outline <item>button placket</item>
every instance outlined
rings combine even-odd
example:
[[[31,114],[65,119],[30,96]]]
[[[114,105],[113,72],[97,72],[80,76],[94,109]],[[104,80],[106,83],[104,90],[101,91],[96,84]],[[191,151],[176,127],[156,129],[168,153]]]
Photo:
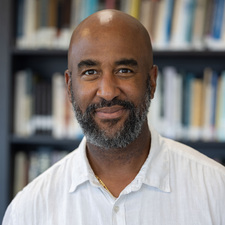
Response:
[[[124,200],[121,201],[121,198],[120,200],[115,202],[115,204],[112,209],[113,223],[113,225],[123,225],[127,224],[125,222],[125,211]]]

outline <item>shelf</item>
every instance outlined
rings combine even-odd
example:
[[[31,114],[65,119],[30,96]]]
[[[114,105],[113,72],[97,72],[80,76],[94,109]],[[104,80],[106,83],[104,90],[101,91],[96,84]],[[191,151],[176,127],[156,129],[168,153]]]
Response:
[[[10,138],[10,143],[13,145],[33,145],[31,146],[37,145],[42,146],[40,145],[55,146],[72,148],[76,148],[79,144],[81,140],[81,138],[77,139],[56,139],[51,136],[34,136],[27,138],[17,137],[19,136],[12,135]],[[219,156],[223,158],[225,158],[225,142],[220,142],[212,141],[208,142],[200,141],[193,142],[195,141],[188,141],[180,140],[178,141],[189,146],[211,157]]]
[[[154,51],[153,49],[153,53],[154,57],[225,57],[225,50],[221,51],[215,51],[204,49],[206,50],[156,50]]]
[[[202,50],[195,50],[191,49],[193,50],[153,50],[154,56],[157,57],[163,57],[167,56],[174,57],[185,57],[189,56],[198,57],[225,57],[225,50],[221,51],[214,51],[206,49]],[[68,49],[21,49],[13,48],[11,53],[15,56],[23,56],[21,55],[28,56],[67,56]]]
[[[67,56],[67,52],[68,52],[67,50],[57,49],[19,49],[13,48],[11,53],[13,54],[11,55],[18,56]]]
[[[36,136],[28,137],[24,138],[13,135],[10,138],[10,143],[13,145],[41,145],[60,146],[58,147],[66,146],[71,148],[72,147],[77,147],[79,144],[81,140],[81,138],[77,139],[58,139],[54,138],[51,136]]]

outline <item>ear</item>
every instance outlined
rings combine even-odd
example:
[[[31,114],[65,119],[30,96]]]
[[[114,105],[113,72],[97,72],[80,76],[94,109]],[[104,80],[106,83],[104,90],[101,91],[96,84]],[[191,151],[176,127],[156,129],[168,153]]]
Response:
[[[72,94],[71,90],[72,91],[71,89],[72,85],[72,81],[71,76],[72,76],[71,72],[67,69],[64,73],[65,78],[65,82],[68,95],[70,102],[72,102]]]
[[[158,67],[155,65],[153,65],[150,70],[149,76],[150,74],[150,79],[151,95],[151,99],[152,99],[154,98],[154,94],[156,89],[156,84],[158,72]]]

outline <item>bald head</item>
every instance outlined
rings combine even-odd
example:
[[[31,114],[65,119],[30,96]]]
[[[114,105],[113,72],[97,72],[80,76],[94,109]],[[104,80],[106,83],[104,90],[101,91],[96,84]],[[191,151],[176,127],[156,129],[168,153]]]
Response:
[[[71,71],[71,56],[74,48],[76,48],[76,44],[80,41],[86,39],[90,39],[99,40],[102,38],[106,39],[108,38],[111,43],[112,39],[111,38],[113,35],[115,42],[117,38],[124,39],[124,45],[128,40],[133,41],[135,44],[140,46],[136,49],[142,53],[145,59],[151,67],[153,63],[152,54],[152,48],[150,39],[149,35],[147,31],[144,27],[138,20],[131,16],[120,11],[114,10],[103,10],[95,13],[88,17],[78,25],[79,26],[75,29],[71,38],[68,55],[68,67]]]

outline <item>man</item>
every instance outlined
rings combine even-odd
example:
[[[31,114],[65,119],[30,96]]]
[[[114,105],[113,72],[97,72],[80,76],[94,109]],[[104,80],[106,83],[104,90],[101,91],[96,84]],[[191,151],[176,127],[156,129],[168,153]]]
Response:
[[[148,128],[147,117],[148,109],[156,87],[157,67],[153,65],[152,52],[150,39],[146,30],[137,20],[121,12],[113,10],[103,10],[92,15],[82,22],[75,30],[72,36],[68,56],[68,70],[64,71],[69,96],[77,118],[83,130],[85,136],[78,149],[73,152],[29,184],[23,191],[19,193],[7,209],[3,224],[29,225],[38,224],[74,224],[78,225],[93,224],[101,225],[112,224],[146,225],[150,224],[159,225],[166,224],[191,225],[189,224],[220,225],[225,224],[224,208],[225,204],[225,170],[223,166],[204,156],[192,149],[179,143],[163,138],[152,128]]]

